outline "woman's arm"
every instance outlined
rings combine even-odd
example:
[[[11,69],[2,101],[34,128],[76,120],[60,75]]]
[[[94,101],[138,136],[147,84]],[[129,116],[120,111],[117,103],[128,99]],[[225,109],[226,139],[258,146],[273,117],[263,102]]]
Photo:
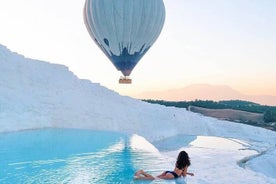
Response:
[[[182,170],[182,174],[184,177],[188,175],[193,176],[194,176],[194,173],[187,172],[188,170],[188,166],[187,166]]]
[[[194,173],[190,173],[188,172],[185,174],[192,176],[194,176]]]

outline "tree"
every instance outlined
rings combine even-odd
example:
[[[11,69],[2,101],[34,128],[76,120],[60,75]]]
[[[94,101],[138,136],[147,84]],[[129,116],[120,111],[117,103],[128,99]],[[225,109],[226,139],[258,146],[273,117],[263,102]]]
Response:
[[[269,122],[276,122],[276,111],[274,111],[270,109],[268,109],[264,114],[264,122],[268,123]]]

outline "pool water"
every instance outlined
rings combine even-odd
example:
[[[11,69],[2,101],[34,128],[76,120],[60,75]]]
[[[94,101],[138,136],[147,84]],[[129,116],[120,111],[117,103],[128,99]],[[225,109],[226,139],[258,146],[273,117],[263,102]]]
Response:
[[[133,175],[136,170],[141,168],[145,169],[152,168],[152,165],[156,165],[157,171],[161,170],[166,161],[155,153],[146,152],[138,149],[132,149],[130,145],[130,136],[121,133],[113,132],[98,131],[71,129],[43,129],[39,130],[35,130],[0,134],[0,184],[31,183],[60,183],[75,183],[79,184],[86,183],[142,183],[139,181],[133,181]],[[153,181],[159,183],[165,181]]]

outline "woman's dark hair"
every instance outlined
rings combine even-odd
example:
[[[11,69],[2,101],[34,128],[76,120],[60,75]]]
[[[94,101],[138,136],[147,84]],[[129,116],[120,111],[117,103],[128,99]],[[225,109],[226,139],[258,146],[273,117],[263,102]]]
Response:
[[[189,156],[188,155],[185,151],[181,151],[178,156],[177,159],[176,164],[176,168],[180,169],[184,169],[186,166],[190,166],[191,165]]]

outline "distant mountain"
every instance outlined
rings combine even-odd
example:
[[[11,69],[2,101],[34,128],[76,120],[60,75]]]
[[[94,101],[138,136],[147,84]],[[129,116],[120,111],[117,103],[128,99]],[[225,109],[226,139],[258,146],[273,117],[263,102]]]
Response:
[[[195,84],[182,88],[178,89],[174,89],[163,91],[156,91],[144,92],[137,95],[136,97],[142,99],[150,99],[174,101],[187,101],[199,99],[202,100],[212,100],[216,101],[225,100],[242,100],[249,101],[257,103],[264,105],[267,105],[276,106],[276,96],[262,95],[248,95],[241,93],[238,91],[228,86],[224,85],[219,85],[199,84]]]

